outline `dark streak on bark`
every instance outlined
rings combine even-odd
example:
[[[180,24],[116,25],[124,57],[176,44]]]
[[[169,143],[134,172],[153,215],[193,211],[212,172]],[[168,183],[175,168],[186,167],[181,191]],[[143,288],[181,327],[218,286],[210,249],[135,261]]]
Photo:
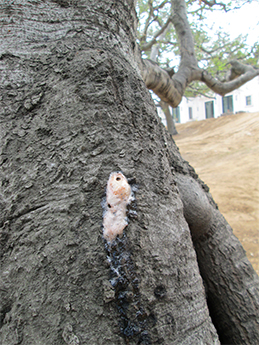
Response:
[[[106,1],[83,1],[80,10],[74,6],[59,5],[55,2],[24,3],[22,14],[15,4],[13,11],[21,21],[10,21],[0,38],[3,51],[18,55],[20,59],[6,58],[1,60],[4,83],[1,90],[3,106],[0,111],[3,128],[2,159],[3,193],[0,215],[7,221],[3,223],[1,244],[3,248],[0,308],[2,314],[1,341],[3,345],[17,344],[32,345],[37,341],[45,344],[58,345],[71,342],[85,344],[93,341],[99,345],[111,345],[134,344],[137,337],[139,342],[178,344],[219,344],[217,334],[209,316],[205,295],[189,230],[185,220],[174,171],[197,178],[192,168],[183,162],[172,140],[168,139],[157,117],[155,107],[136,67],[136,51],[132,51],[136,20],[131,1]],[[126,283],[115,293],[117,301],[113,300],[106,290],[109,283],[109,267],[101,232],[102,212],[100,203],[109,173],[118,169],[138,182],[138,217],[130,222],[126,230],[130,251],[117,251],[117,259],[128,257],[121,273],[135,294],[123,327],[133,320],[141,330],[134,339],[122,337],[119,325],[118,301],[121,293],[130,299]],[[20,108],[25,100],[33,96],[43,82],[44,94],[37,106],[26,111]],[[143,315],[134,320],[134,304]],[[204,254],[205,262],[216,259],[209,252]],[[216,223],[208,234],[217,236]],[[156,69],[156,73],[168,76],[167,72]],[[170,83],[161,85],[169,93]],[[203,266],[204,277],[211,267]],[[220,256],[219,260],[223,269],[225,261]],[[176,78],[174,83],[181,86],[181,80]],[[224,280],[217,271],[215,267],[215,275]],[[224,291],[220,288],[215,292],[219,295]],[[133,276],[139,279],[135,286]],[[175,88],[175,96],[181,97]],[[31,36],[40,35],[32,41]],[[47,35],[49,40],[41,41]],[[40,33],[37,27],[42,24]]]

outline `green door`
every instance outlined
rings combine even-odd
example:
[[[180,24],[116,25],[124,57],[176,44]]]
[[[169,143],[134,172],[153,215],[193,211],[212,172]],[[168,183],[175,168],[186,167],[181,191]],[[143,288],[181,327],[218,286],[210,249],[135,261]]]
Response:
[[[230,96],[226,96],[222,98],[222,101],[223,113],[233,113],[233,97],[231,94]]]
[[[210,118],[214,118],[214,101],[207,101],[209,102],[205,102],[205,109],[206,119]]]

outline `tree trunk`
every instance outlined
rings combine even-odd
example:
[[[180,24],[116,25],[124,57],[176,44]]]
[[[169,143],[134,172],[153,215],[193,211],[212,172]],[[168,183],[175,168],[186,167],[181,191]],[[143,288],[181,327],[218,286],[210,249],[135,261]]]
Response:
[[[36,1],[20,5],[16,2],[5,7],[3,34],[1,38],[1,66],[3,79],[1,116],[2,122],[2,167],[3,197],[1,203],[2,245],[1,288],[1,345],[23,344],[162,344],[218,344],[218,338],[209,316],[203,287],[188,227],[183,217],[182,204],[170,170],[165,147],[166,141],[162,127],[159,123],[154,105],[136,67],[134,41],[135,11],[131,1],[58,1]],[[120,170],[128,177],[134,178],[138,186],[137,197],[137,219],[130,221],[123,238],[116,241],[111,249],[106,245],[102,235],[102,214],[101,201],[110,172]]]
[[[207,298],[211,316],[222,344],[255,344],[259,343],[259,279],[247,258],[244,250],[237,238],[233,235],[233,231],[219,211],[214,208],[212,215],[212,223],[208,233],[195,242],[195,246],[197,253],[200,270],[207,287]]]
[[[205,284],[210,314],[217,331],[222,344],[259,344],[259,279],[251,264],[246,257],[244,249],[236,237],[235,237],[231,228],[219,211],[209,192],[209,188],[200,180],[192,167],[185,161],[181,157],[174,147],[169,145],[169,149],[171,154],[170,160],[175,174],[176,180],[184,207],[184,216],[189,225],[191,231],[200,270]]]
[[[155,107],[137,69],[134,27],[136,22],[133,1],[76,1],[56,0],[42,2],[12,3],[4,8],[0,60],[3,85],[1,90],[2,178],[1,209],[1,310],[0,339],[2,345],[59,344],[220,344],[209,314],[203,286],[189,229],[183,215],[184,210],[176,184],[178,176],[171,171],[172,162],[176,165],[179,154],[173,143],[166,135],[157,117]],[[122,238],[118,239],[109,247],[102,236],[102,200],[109,174],[120,170],[137,185],[137,217],[130,220]],[[204,279],[209,266],[201,266]],[[204,256],[210,262],[209,251],[205,247]],[[214,300],[212,292],[208,299],[211,306]],[[232,280],[228,278],[225,290],[229,288]],[[196,238],[195,247],[199,247],[200,236]],[[217,267],[224,266],[223,255]],[[244,281],[247,273],[242,271]]]
[[[177,130],[176,129],[174,121],[169,109],[169,105],[165,102],[161,100],[159,102],[166,117],[167,127],[168,132],[172,135],[174,135],[178,134]]]
[[[170,112],[169,105],[165,102],[161,100],[160,99],[159,103],[166,117],[167,128],[168,132],[172,135],[174,135],[178,134],[176,130],[174,122],[172,116]],[[152,47],[150,55],[150,60],[156,62],[159,51],[159,44],[156,44],[152,46]],[[159,39],[163,40],[166,34],[168,27],[167,27],[159,37]]]

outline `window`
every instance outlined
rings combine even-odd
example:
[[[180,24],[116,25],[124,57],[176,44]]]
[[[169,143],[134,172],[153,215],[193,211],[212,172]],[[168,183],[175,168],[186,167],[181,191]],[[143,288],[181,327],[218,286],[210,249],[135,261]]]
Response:
[[[246,106],[252,105],[251,96],[246,96]]]
[[[180,123],[180,110],[179,106],[176,108],[172,108],[172,116],[175,122],[176,123]]]
[[[210,118],[214,118],[214,101],[207,101],[209,102],[205,102],[205,109],[206,119]]]
[[[232,96],[228,96],[222,97],[222,103],[223,113],[233,113],[234,109],[233,108],[233,96],[231,95]]]
[[[193,119],[192,107],[189,107],[189,118],[190,120]]]

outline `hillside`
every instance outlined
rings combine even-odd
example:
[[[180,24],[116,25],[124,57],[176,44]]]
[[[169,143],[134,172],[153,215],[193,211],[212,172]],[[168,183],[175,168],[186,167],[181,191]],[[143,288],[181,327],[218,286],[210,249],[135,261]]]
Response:
[[[259,113],[245,113],[233,115],[223,116],[220,118],[175,125],[179,134],[173,137],[182,155],[195,169],[201,179],[210,187],[210,191],[218,205],[221,212],[232,227],[235,235],[239,238],[247,253],[248,258],[259,275]]]

